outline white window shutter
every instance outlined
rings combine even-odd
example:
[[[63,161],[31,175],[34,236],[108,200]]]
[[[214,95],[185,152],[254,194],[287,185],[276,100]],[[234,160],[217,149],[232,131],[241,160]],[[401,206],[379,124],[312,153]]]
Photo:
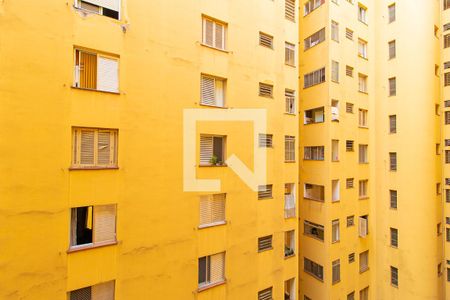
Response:
[[[359,220],[359,236],[364,238],[365,237],[367,236],[367,219],[360,217]]]
[[[97,159],[98,165],[108,165],[112,163],[111,158],[111,134],[113,134],[109,131],[99,131],[98,134],[98,155]]]
[[[201,103],[207,105],[214,105],[215,103],[215,79],[211,77],[203,76],[202,75],[201,84]]]
[[[211,136],[201,136],[200,139],[200,165],[209,165],[211,159],[213,155],[213,137]]]
[[[113,10],[118,12],[119,10],[120,12],[120,0],[83,0],[83,1],[99,6]]]
[[[85,165],[93,165],[94,163],[94,131],[92,130],[85,130],[81,129],[81,133],[80,152],[80,164]]]
[[[211,216],[211,196],[206,195],[200,197],[200,225],[203,225],[212,223]]]
[[[203,21],[203,43],[209,46],[214,46],[213,39],[214,24],[211,20],[205,19]]]
[[[214,194],[212,198],[211,212],[212,218],[212,222],[215,223],[220,222],[224,222],[225,220],[225,202],[226,194]]]
[[[224,27],[222,24],[216,23],[215,24],[215,44],[214,46],[219,49],[224,49],[225,47],[224,40],[225,42],[224,35]]]
[[[99,243],[112,242],[116,241],[116,205],[102,205],[94,207],[94,243]]]
[[[110,281],[108,282],[99,284],[92,286],[92,294],[90,299],[93,300],[114,300],[114,291],[115,283],[114,281]]]
[[[119,82],[118,73],[118,60],[99,56],[98,62],[97,73],[97,89],[102,91],[117,92],[119,87],[118,80]]]
[[[218,253],[220,254],[211,255],[211,260],[210,258],[211,264],[211,271],[210,269],[211,283],[213,283],[220,282],[224,280],[224,273],[225,253]]]
[[[220,80],[216,79],[215,82],[215,105],[221,107],[225,106],[224,105],[224,80]]]

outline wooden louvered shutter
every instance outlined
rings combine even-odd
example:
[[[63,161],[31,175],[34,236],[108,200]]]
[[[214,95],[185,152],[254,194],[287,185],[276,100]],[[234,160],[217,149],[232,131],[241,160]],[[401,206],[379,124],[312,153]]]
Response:
[[[212,201],[211,200],[211,196],[207,195],[200,197],[200,221],[199,219],[200,225],[204,225],[212,223],[211,216],[211,205]]]
[[[79,160],[80,165],[94,165],[94,143],[95,131],[93,130],[84,129],[80,129],[80,136],[81,134],[80,143],[80,162]]]
[[[97,77],[97,89],[102,91],[117,92],[119,87],[118,68],[118,59],[112,59],[100,56],[99,56],[98,60]]]
[[[112,242],[116,241],[116,205],[102,205],[94,207],[94,243],[105,243]]]
[[[91,295],[91,287],[88,287],[84,288],[76,290],[70,292],[70,300],[92,300]]]
[[[214,40],[213,42],[214,36],[214,25],[213,21],[207,19],[203,19],[203,43],[209,46],[214,46]]]
[[[92,300],[114,300],[114,293],[115,283],[114,281],[110,281],[108,282],[99,284],[92,286]]]
[[[295,0],[285,0],[285,18],[292,21],[295,21]]]
[[[211,77],[206,76],[202,76],[201,81],[201,104],[210,105],[215,105],[215,79]]]
[[[226,194],[216,194],[212,196],[211,215],[211,220],[213,223],[224,222],[225,220],[225,204]]]
[[[210,165],[210,161],[213,155],[213,137],[211,136],[200,136],[200,165]]]
[[[224,37],[225,31],[224,25],[216,22],[214,23],[215,27],[215,44],[214,46],[219,49],[225,49],[225,41]]]
[[[113,136],[114,133],[110,131],[98,131],[97,148],[98,153],[97,154],[97,164],[100,165],[111,165],[113,162],[113,153],[114,151],[112,143],[113,139],[112,140]]]
[[[92,89],[97,89],[97,54],[88,53],[83,51],[76,50],[79,54],[79,66],[78,64],[79,70],[79,87],[83,88]]]
[[[211,283],[215,283],[220,282],[224,280],[225,264],[225,253],[217,253],[219,254],[211,255],[210,260],[210,279]]]

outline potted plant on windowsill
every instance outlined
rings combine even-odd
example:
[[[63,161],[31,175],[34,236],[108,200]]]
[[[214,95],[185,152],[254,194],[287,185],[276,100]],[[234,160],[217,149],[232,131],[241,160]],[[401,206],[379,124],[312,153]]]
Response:
[[[209,161],[211,165],[218,166],[224,165],[222,164],[224,163],[220,160],[219,159],[216,155],[213,155],[210,159],[210,161]]]
[[[285,246],[285,257],[288,257],[294,255],[294,250],[292,249],[287,246]]]

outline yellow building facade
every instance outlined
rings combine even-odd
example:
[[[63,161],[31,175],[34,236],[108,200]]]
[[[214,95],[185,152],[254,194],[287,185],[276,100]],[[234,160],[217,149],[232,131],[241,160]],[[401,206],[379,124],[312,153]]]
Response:
[[[0,216],[0,299],[71,299],[287,299],[296,299],[298,280],[298,209],[296,203],[298,172],[297,56],[298,32],[298,10],[295,1],[200,1],[73,0],[69,1],[0,1],[0,65],[1,133],[0,146],[2,157]],[[232,155],[251,171],[259,164],[267,166],[267,176],[250,184],[242,179]],[[185,171],[193,171],[196,179],[220,180],[219,188],[194,189],[186,184]],[[184,132],[186,110],[208,117],[196,122],[192,131]],[[266,131],[256,131],[252,111],[264,112]],[[186,149],[194,151],[194,163],[189,165],[183,153]],[[266,151],[265,161],[254,161],[254,151]]]

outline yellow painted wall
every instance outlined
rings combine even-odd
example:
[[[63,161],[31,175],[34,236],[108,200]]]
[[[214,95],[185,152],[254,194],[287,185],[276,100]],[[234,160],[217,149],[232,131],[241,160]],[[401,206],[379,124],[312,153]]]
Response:
[[[0,1],[0,70],[0,137],[1,168],[0,235],[0,299],[65,299],[68,291],[110,280],[116,280],[116,299],[255,299],[258,291],[273,285],[275,299],[283,299],[284,281],[297,276],[297,256],[284,260],[284,231],[298,228],[296,219],[284,219],[284,183],[297,182],[298,164],[284,164],[284,135],[297,135],[297,117],[284,114],[284,88],[297,89],[297,69],[284,65],[284,41],[297,44],[297,24],[284,18],[284,4],[279,1],[147,1],[123,0],[121,21],[97,15],[84,16],[75,10],[72,1],[19,1]],[[268,108],[268,131],[274,135],[274,148],[268,151],[268,182],[274,184],[274,199],[261,201],[229,168],[198,168],[198,178],[222,178],[222,191],[227,193],[227,225],[198,230],[199,193],[184,193],[182,177],[182,116],[184,108],[198,108],[201,72],[227,78],[227,107],[232,108]],[[70,207],[117,203],[117,245],[77,252],[68,254]],[[118,170],[91,170],[71,171],[71,126],[119,128]],[[73,80],[73,46],[79,46],[120,55],[120,95],[71,88]],[[198,123],[198,131],[228,134],[227,154],[235,153],[248,165],[252,165],[251,124]],[[226,284],[198,293],[197,288],[197,257],[226,250]],[[201,19],[202,13],[228,23],[228,52],[215,51],[201,45]],[[274,250],[257,254],[257,237],[274,234]],[[274,82],[274,99],[258,98],[258,81]],[[259,30],[274,35],[274,51],[258,46]]]

